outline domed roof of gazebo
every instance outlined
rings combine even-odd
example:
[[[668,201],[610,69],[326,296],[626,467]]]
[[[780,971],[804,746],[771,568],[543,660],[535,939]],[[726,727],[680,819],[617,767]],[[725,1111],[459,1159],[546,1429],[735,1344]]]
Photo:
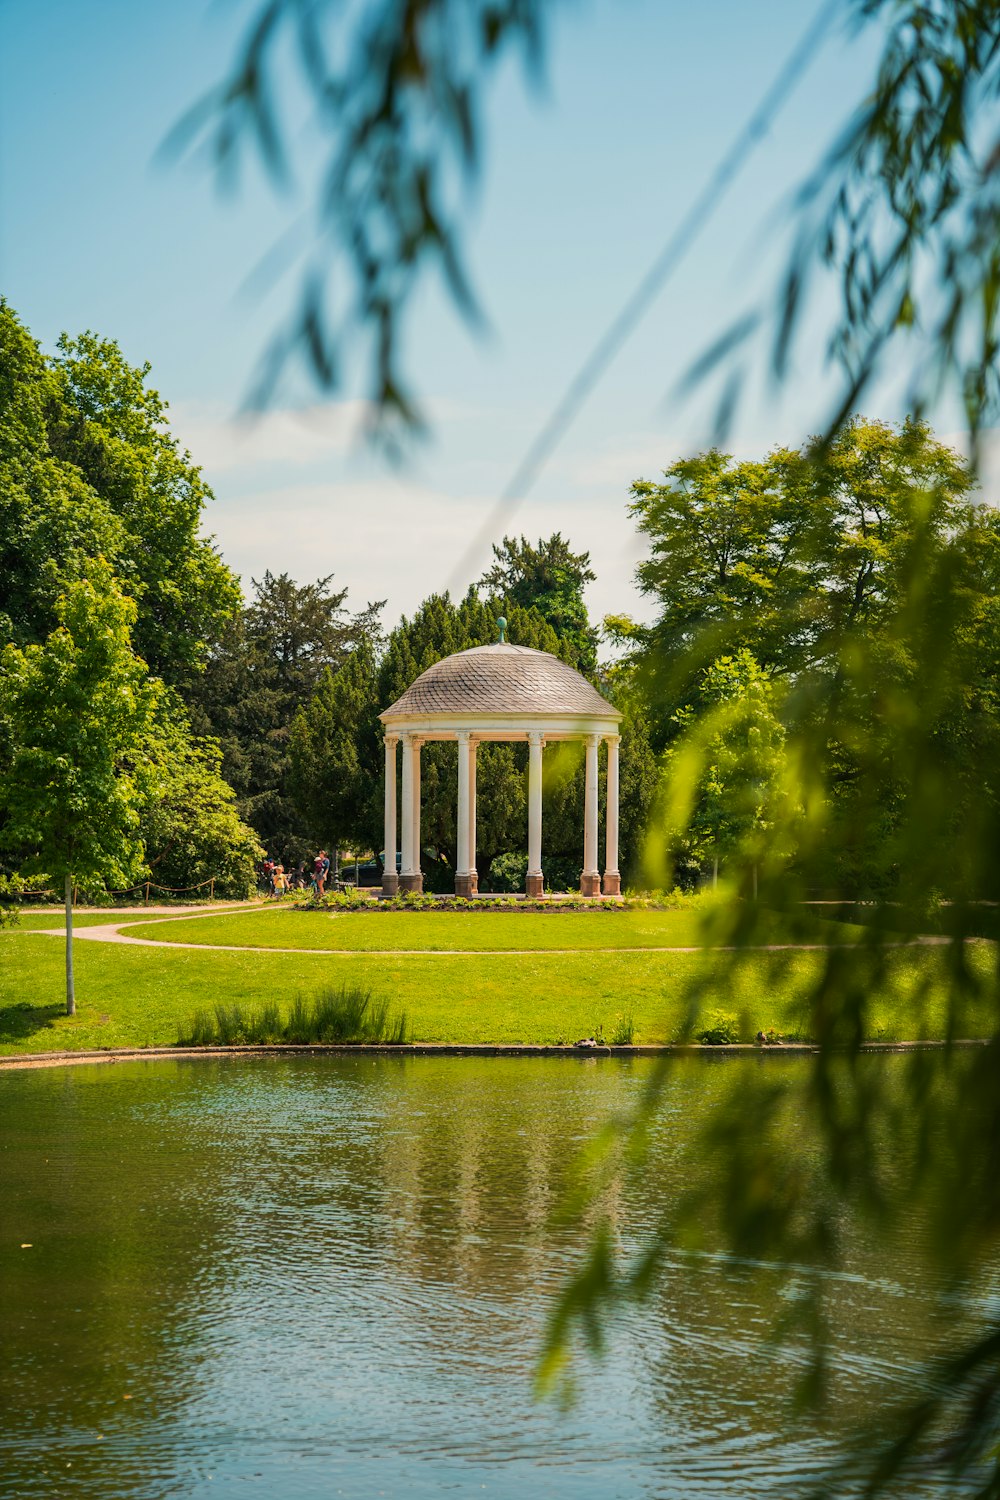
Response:
[[[481,714],[532,716],[596,716],[618,719],[622,716],[579,672],[550,653],[507,643],[472,648],[443,658],[421,674],[399,699],[379,716],[384,721],[410,715]]]

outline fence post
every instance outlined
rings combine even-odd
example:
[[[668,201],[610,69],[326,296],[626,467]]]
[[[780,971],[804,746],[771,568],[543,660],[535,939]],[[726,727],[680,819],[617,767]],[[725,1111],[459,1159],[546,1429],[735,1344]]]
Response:
[[[210,900],[214,901],[214,877],[212,877],[210,881]]]
[[[147,881],[145,884],[145,897],[144,902],[148,907],[149,901],[150,887],[150,883]]]

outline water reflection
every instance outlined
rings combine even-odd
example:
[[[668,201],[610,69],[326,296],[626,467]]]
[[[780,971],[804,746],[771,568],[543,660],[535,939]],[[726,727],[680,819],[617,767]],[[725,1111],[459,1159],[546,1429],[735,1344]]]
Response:
[[[828,1429],[785,1431],[785,1401],[801,1357],[793,1348],[767,1353],[763,1338],[796,1285],[772,1270],[701,1255],[677,1255],[644,1315],[624,1315],[606,1361],[582,1387],[582,1400],[568,1415],[532,1402],[529,1385],[548,1299],[579,1250],[578,1231],[552,1225],[571,1156],[609,1110],[625,1106],[644,1078],[643,1062],[349,1057],[333,1059],[197,1060],[5,1075],[0,1082],[0,1494],[12,1497],[284,1496],[469,1495],[579,1497],[796,1495],[827,1457],[838,1432],[867,1418],[880,1396],[902,1392],[942,1333],[915,1242],[886,1267],[855,1225],[843,1224],[846,1271],[830,1279],[836,1397]],[[684,1148],[734,1074],[694,1059],[682,1065],[643,1181],[620,1187],[611,1206],[618,1235],[634,1241],[692,1171]]]

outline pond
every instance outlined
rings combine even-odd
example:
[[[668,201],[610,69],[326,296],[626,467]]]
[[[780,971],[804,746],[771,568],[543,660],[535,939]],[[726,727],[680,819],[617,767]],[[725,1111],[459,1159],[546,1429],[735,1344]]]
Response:
[[[848,1264],[831,1282],[837,1405],[832,1425],[785,1429],[786,1401],[799,1365],[794,1348],[763,1359],[762,1342],[789,1289],[785,1277],[719,1259],[678,1257],[647,1310],[621,1318],[603,1363],[582,1368],[578,1403],[567,1411],[533,1399],[531,1381],[548,1302],[580,1251],[580,1232],[552,1225],[572,1153],[610,1109],[628,1102],[650,1066],[646,1061],[371,1057],[363,1056],[184,1060],[18,1072],[0,1078],[0,1490],[6,1499],[163,1497],[493,1496],[592,1497],[803,1495],[842,1431],[913,1386],[915,1368],[944,1335],[916,1249],[887,1268],[857,1231],[848,1232]],[[733,1067],[802,1067],[800,1060],[690,1060],[682,1063],[645,1182],[627,1187],[616,1205],[618,1230],[637,1237],[679,1182],[685,1140]]]

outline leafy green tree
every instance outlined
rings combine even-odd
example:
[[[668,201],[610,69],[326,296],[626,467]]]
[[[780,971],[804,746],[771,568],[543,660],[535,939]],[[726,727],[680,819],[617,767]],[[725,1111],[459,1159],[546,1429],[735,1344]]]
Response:
[[[47,427],[52,454],[77,470],[95,493],[101,496],[123,528],[123,546],[110,558],[123,588],[135,598],[138,608],[134,637],[135,648],[155,675],[172,684],[203,665],[206,649],[217,640],[239,606],[238,582],[210,541],[200,535],[204,512],[213,497],[199,470],[169,431],[167,402],[148,383],[151,366],[131,367],[114,342],[87,332],[74,339],[63,334],[52,367],[54,394]]]
[[[0,625],[8,638],[21,645],[45,640],[55,624],[55,602],[66,583],[85,575],[91,558],[105,556],[126,592],[136,600],[135,643],[155,674],[177,684],[197,670],[239,605],[238,583],[199,531],[210,493],[196,468],[168,431],[166,403],[147,384],[148,367],[130,368],[115,345],[87,333],[77,340],[62,339],[57,357],[48,360],[6,303],[0,301]]]
[[[112,559],[124,546],[124,527],[105,502],[93,492],[78,469],[54,456],[48,442],[48,417],[54,402],[52,369],[36,343],[5,302],[0,299],[0,636],[19,645],[44,640],[56,623],[55,604],[65,580],[78,577],[90,558],[102,554]]]
[[[675,716],[680,735],[667,753],[664,768],[669,825],[678,830],[697,864],[711,866],[715,886],[720,862],[741,861],[749,865],[755,895],[758,865],[767,852],[767,840],[780,814],[779,802],[784,790],[784,729],[776,712],[776,683],[761,669],[749,651],[741,649],[735,657],[722,657],[704,672],[700,688],[701,713],[688,706]]]
[[[107,563],[97,563],[89,578],[70,584],[55,606],[60,625],[42,645],[8,646],[0,659],[0,720],[10,755],[0,787],[0,810],[5,816],[0,833],[5,848],[15,853],[23,873],[42,873],[64,888],[66,909],[66,998],[68,1014],[75,1011],[72,938],[72,901],[74,884],[129,886],[144,870],[144,850],[138,831],[141,807],[148,794],[149,766],[143,754],[163,690],[131,650],[131,629],[137,614],[135,602],[120,592]]]
[[[578,670],[589,676],[597,670],[597,630],[591,626],[583,595],[586,585],[596,577],[590,566],[590,553],[574,554],[567,541],[557,532],[547,539],[540,539],[536,548],[524,537],[517,539],[505,536],[500,544],[493,546],[494,562],[477,585],[490,598],[514,602],[526,609],[534,608],[547,620],[562,643],[573,648],[573,655],[565,657]]]
[[[193,740],[181,704],[163,701],[145,748],[151,770],[146,797],[140,809],[138,832],[144,846],[149,879],[159,885],[184,891],[211,883],[213,895],[224,898],[245,898],[255,889],[258,866],[264,852],[255,833],[238,815],[235,794],[221,774],[222,752],[214,740]]]
[[[756,817],[732,820],[733,859],[746,867],[762,848],[760,902],[731,902],[704,930],[714,956],[688,991],[691,1037],[720,993],[740,993],[747,955],[772,941],[776,913],[793,932],[807,900],[830,887],[831,872],[868,869],[871,903],[848,911],[863,931],[846,928],[804,977],[788,957],[773,955],[774,980],[799,989],[798,1030],[817,1044],[802,1082],[764,1069],[740,1076],[738,1090],[721,1100],[697,1149],[708,1176],[668,1206],[636,1254],[617,1248],[600,1206],[609,1178],[640,1155],[672,1087],[669,1061],[658,1070],[628,1122],[605,1135],[584,1209],[598,1215],[587,1263],[567,1288],[553,1319],[548,1374],[556,1375],[572,1331],[595,1333],[603,1306],[648,1293],[674,1247],[697,1244],[760,1263],[837,1271],[845,1265],[843,1223],[861,1215],[888,1253],[913,1212],[945,1296],[981,1288],[995,1264],[1000,1242],[1000,1194],[993,1165],[1000,1150],[995,1071],[1000,1032],[1000,978],[995,951],[974,941],[996,931],[994,904],[1000,884],[1000,742],[996,516],[959,505],[941,525],[939,497],[915,487],[898,495],[892,547],[876,559],[880,585],[862,608],[833,611],[818,668],[800,672],[781,702],[785,794],[771,800],[763,842]],[[996,1491],[1000,1334],[994,1312],[985,1312],[973,1327],[958,1329],[914,1397],[885,1402],[816,1493],[877,1493],[920,1472],[984,1498]],[[890,1076],[863,1054],[889,990],[942,1029],[947,1044],[938,1055],[919,1054]],[[830,1384],[823,1275],[812,1275],[783,1332],[800,1335],[811,1353],[797,1396],[806,1403],[822,1402]],[[900,961],[899,938],[930,934],[942,941],[939,992],[931,996],[924,966]],[[711,740],[711,711],[701,704],[688,732]],[[964,1051],[953,1040],[980,1032],[986,1018],[984,1045]],[[815,489],[832,484],[816,454]]]
[[[650,555],[636,569],[640,589],[659,604],[660,615],[649,629],[630,628],[634,659],[644,669],[658,743],[668,743],[677,710],[692,702],[701,673],[717,657],[750,648],[763,667],[793,676],[809,670],[837,671],[837,641],[855,621],[875,630],[898,608],[900,566],[919,521],[939,540],[964,523],[975,478],[967,463],[933,437],[926,424],[908,421],[899,426],[857,418],[845,426],[815,463],[812,448],[774,450],[763,462],[738,462],[716,450],[677,462],[665,471],[663,484],[640,481],[633,485],[631,513],[650,544]]]

